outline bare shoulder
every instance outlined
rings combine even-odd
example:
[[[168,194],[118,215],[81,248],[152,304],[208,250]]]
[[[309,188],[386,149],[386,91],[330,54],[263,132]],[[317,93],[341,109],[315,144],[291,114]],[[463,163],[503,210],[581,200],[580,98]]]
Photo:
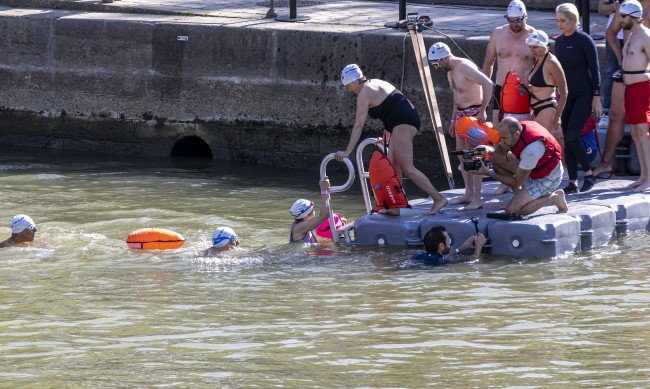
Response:
[[[480,71],[477,65],[470,60],[466,58],[460,58],[459,66],[459,70],[465,72]]]

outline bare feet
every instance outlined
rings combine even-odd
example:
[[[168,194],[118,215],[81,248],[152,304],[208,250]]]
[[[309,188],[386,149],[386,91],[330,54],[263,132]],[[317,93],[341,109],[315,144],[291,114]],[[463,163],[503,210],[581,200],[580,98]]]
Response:
[[[609,173],[611,177],[612,174],[613,176],[613,168],[611,164],[608,164],[601,161],[601,162],[598,167],[593,170],[593,175],[597,177],[598,176],[605,173]]]
[[[461,197],[450,202],[450,204],[454,205],[463,204],[467,204],[471,203],[471,199],[467,197],[463,196],[461,196]]]
[[[646,181],[646,182],[638,186],[634,189],[631,191],[638,193],[646,191],[648,189],[650,189],[650,181]]]
[[[495,195],[500,195],[512,191],[511,188],[506,185],[502,184],[500,184],[498,188],[492,193]]]
[[[635,188],[642,185],[646,180],[645,178],[640,177],[639,179],[632,183],[627,186],[626,188]]]
[[[482,208],[482,202],[480,201],[476,202],[471,202],[466,206],[460,209],[463,211],[468,211],[480,209]]]
[[[433,215],[437,213],[439,213],[440,209],[441,209],[447,205],[449,201],[446,198],[442,197],[442,199],[434,201],[434,203],[431,208],[430,211],[426,212],[425,215]]]
[[[552,195],[551,194],[554,205],[558,208],[558,212],[556,213],[566,213],[568,210],[568,204],[566,201],[566,199],[564,191],[560,189],[561,190],[556,190]]]

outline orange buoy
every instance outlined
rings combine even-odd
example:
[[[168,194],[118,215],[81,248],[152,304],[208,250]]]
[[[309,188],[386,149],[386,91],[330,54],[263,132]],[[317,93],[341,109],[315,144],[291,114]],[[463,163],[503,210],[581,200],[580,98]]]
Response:
[[[182,235],[170,230],[159,228],[144,228],[132,232],[128,237],[126,243],[130,249],[155,250],[162,250],[179,248],[185,243],[185,239]]]
[[[472,147],[476,147],[482,145],[494,145],[500,142],[500,138],[498,132],[492,125],[492,123],[488,122],[481,124],[477,118],[467,116],[461,118],[457,121],[455,130],[460,139],[468,143]]]

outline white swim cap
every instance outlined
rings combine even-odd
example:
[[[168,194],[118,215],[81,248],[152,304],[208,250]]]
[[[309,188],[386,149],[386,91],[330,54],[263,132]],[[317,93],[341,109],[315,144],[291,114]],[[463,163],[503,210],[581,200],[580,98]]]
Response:
[[[643,14],[643,9],[640,3],[636,0],[628,0],[621,4],[618,12],[622,15],[628,15],[633,18],[637,19],[642,18]]]
[[[212,236],[212,241],[213,247],[223,247],[229,244],[230,241],[239,240],[234,230],[228,227],[218,227],[214,232]]]
[[[357,64],[351,64],[344,67],[341,73],[341,80],[344,86],[349,84],[363,77],[363,73]]]
[[[298,199],[293,204],[290,209],[290,214],[297,219],[302,219],[310,214],[313,210],[313,202],[309,200],[303,199]]]
[[[526,16],[526,7],[524,3],[520,0],[512,0],[509,4],[507,8],[507,17],[521,17]]]
[[[444,42],[438,42],[433,44],[430,48],[428,52],[428,61],[434,61],[439,60],[447,57],[451,55],[450,49]]]
[[[26,229],[36,229],[36,226],[33,220],[29,216],[22,214],[17,214],[12,219],[12,234],[16,234],[20,233]]]
[[[543,31],[541,30],[534,30],[529,37],[526,38],[526,44],[531,46],[548,47],[549,41],[548,35]]]

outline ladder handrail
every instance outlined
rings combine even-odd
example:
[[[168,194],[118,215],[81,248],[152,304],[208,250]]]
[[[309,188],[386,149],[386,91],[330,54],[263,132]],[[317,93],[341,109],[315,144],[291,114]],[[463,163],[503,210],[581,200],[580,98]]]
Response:
[[[367,180],[369,180],[369,172],[365,170],[363,159],[363,151],[367,145],[377,145],[378,142],[381,142],[381,138],[367,138],[360,142],[357,147],[356,156],[356,160],[360,178],[361,187],[363,195],[364,203],[366,209],[366,213],[370,214],[372,210],[371,200],[368,188]],[[380,147],[383,148],[383,145]]]
[[[343,185],[335,186],[330,186],[329,190],[327,194],[327,199],[329,207],[329,218],[330,230],[332,233],[332,239],[334,243],[339,243],[340,238],[335,224],[334,215],[331,202],[331,193],[343,192],[351,187],[355,178],[355,169],[350,159],[346,157],[347,158],[343,158],[343,163],[347,166],[349,174],[347,180]],[[335,153],[330,153],[324,157],[321,163],[320,170],[320,176],[321,180],[327,176],[327,167],[328,163],[335,159]],[[343,228],[344,231],[346,236],[346,241],[349,241],[349,228]]]

